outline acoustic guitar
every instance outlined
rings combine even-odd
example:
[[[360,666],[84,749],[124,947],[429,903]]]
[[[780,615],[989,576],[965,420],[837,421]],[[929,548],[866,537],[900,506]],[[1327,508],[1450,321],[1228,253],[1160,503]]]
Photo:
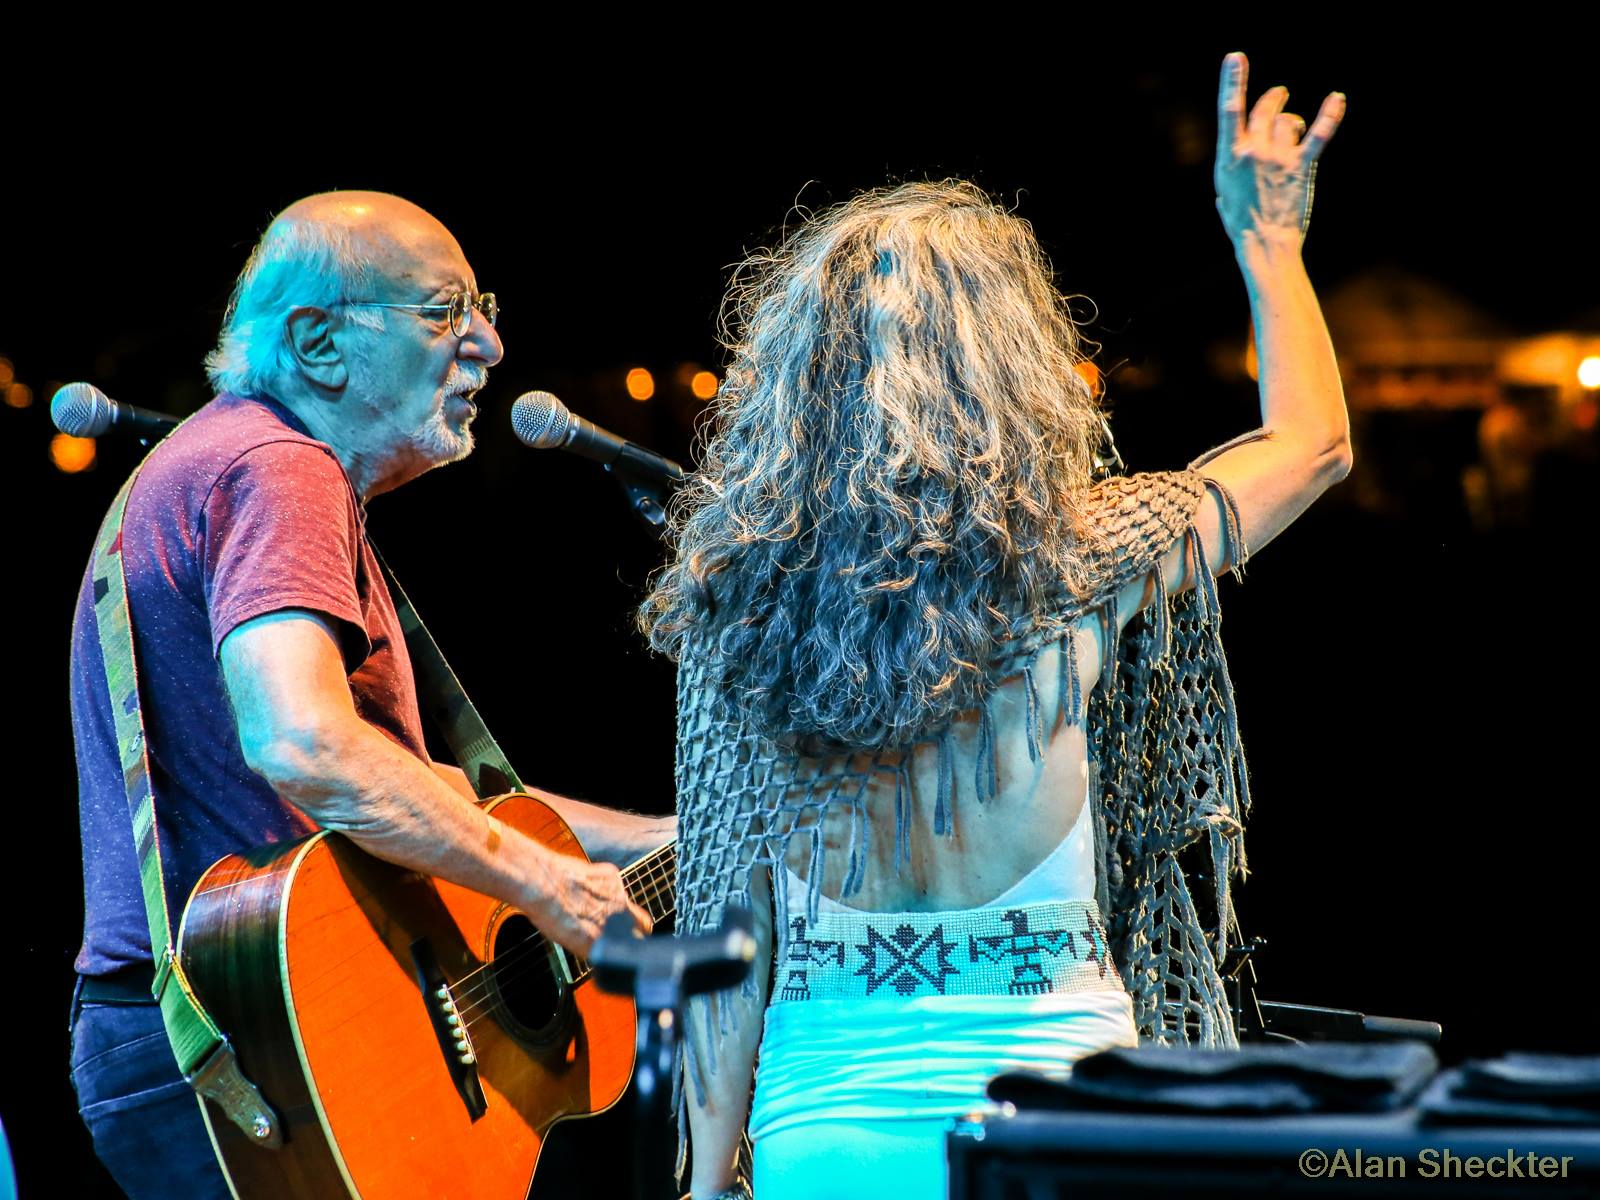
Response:
[[[523,914],[487,896],[383,862],[337,834],[323,832],[302,840],[220,860],[199,879],[184,913],[177,953],[194,988],[282,1123],[285,1143],[277,1150],[255,1146],[209,1099],[201,1103],[214,1148],[234,1194],[242,1200],[310,1198],[522,1200],[528,1193],[547,1133],[560,1120],[602,1112],[617,1102],[632,1078],[636,1013],[631,998],[599,991],[585,961],[544,938]],[[561,853],[584,855],[574,835],[557,813],[532,796],[513,794],[484,802],[497,818]],[[669,844],[622,871],[629,893],[658,923],[672,912],[675,852]]]

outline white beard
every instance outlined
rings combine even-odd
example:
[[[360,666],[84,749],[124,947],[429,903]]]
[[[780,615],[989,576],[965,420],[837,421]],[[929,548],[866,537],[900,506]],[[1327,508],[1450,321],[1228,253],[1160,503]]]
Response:
[[[431,462],[440,465],[456,462],[468,456],[475,447],[470,425],[470,417],[458,433],[451,425],[446,410],[450,398],[465,391],[481,389],[487,381],[487,369],[475,363],[465,364],[458,361],[453,364],[442,389],[445,398],[424,426],[413,434],[412,441],[414,447]]]
[[[468,456],[474,448],[474,440],[469,423],[458,432],[451,428],[449,419],[442,406],[421,429],[417,430],[412,439],[414,447],[429,461],[439,465],[456,462]]]

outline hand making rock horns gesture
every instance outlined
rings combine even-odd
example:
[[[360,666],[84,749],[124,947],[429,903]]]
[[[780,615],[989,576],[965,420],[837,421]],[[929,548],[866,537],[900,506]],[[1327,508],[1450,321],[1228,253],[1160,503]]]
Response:
[[[1287,87],[1275,86],[1261,94],[1245,120],[1248,62],[1244,53],[1234,52],[1224,58],[1219,89],[1219,132],[1214,177],[1218,209],[1228,235],[1236,244],[1250,233],[1266,236],[1291,232],[1303,237],[1309,219],[1317,158],[1340,124],[1347,103],[1342,92],[1326,96],[1308,133],[1303,117],[1283,111],[1289,95]]]

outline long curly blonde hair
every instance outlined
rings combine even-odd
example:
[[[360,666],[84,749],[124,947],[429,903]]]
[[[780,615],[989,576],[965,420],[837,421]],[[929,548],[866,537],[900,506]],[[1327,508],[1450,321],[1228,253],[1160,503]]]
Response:
[[[712,684],[764,735],[811,752],[905,748],[987,699],[986,661],[1011,621],[1042,609],[1063,584],[1077,596],[1085,591],[1082,506],[1102,428],[1097,398],[1081,371],[1080,335],[1033,230],[968,182],[912,183],[862,194],[799,225],[776,250],[757,252],[738,269],[723,312],[723,342],[732,357],[712,412],[703,462],[670,510],[675,552],[639,612],[640,625],[656,648],[676,657],[688,649],[710,656]]]

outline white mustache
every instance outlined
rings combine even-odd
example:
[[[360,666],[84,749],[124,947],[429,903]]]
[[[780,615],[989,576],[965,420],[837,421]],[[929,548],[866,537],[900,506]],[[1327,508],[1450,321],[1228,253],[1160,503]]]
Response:
[[[453,363],[444,384],[443,391],[447,394],[464,394],[477,391],[484,387],[487,381],[488,369],[480,364],[468,364],[457,361]]]

